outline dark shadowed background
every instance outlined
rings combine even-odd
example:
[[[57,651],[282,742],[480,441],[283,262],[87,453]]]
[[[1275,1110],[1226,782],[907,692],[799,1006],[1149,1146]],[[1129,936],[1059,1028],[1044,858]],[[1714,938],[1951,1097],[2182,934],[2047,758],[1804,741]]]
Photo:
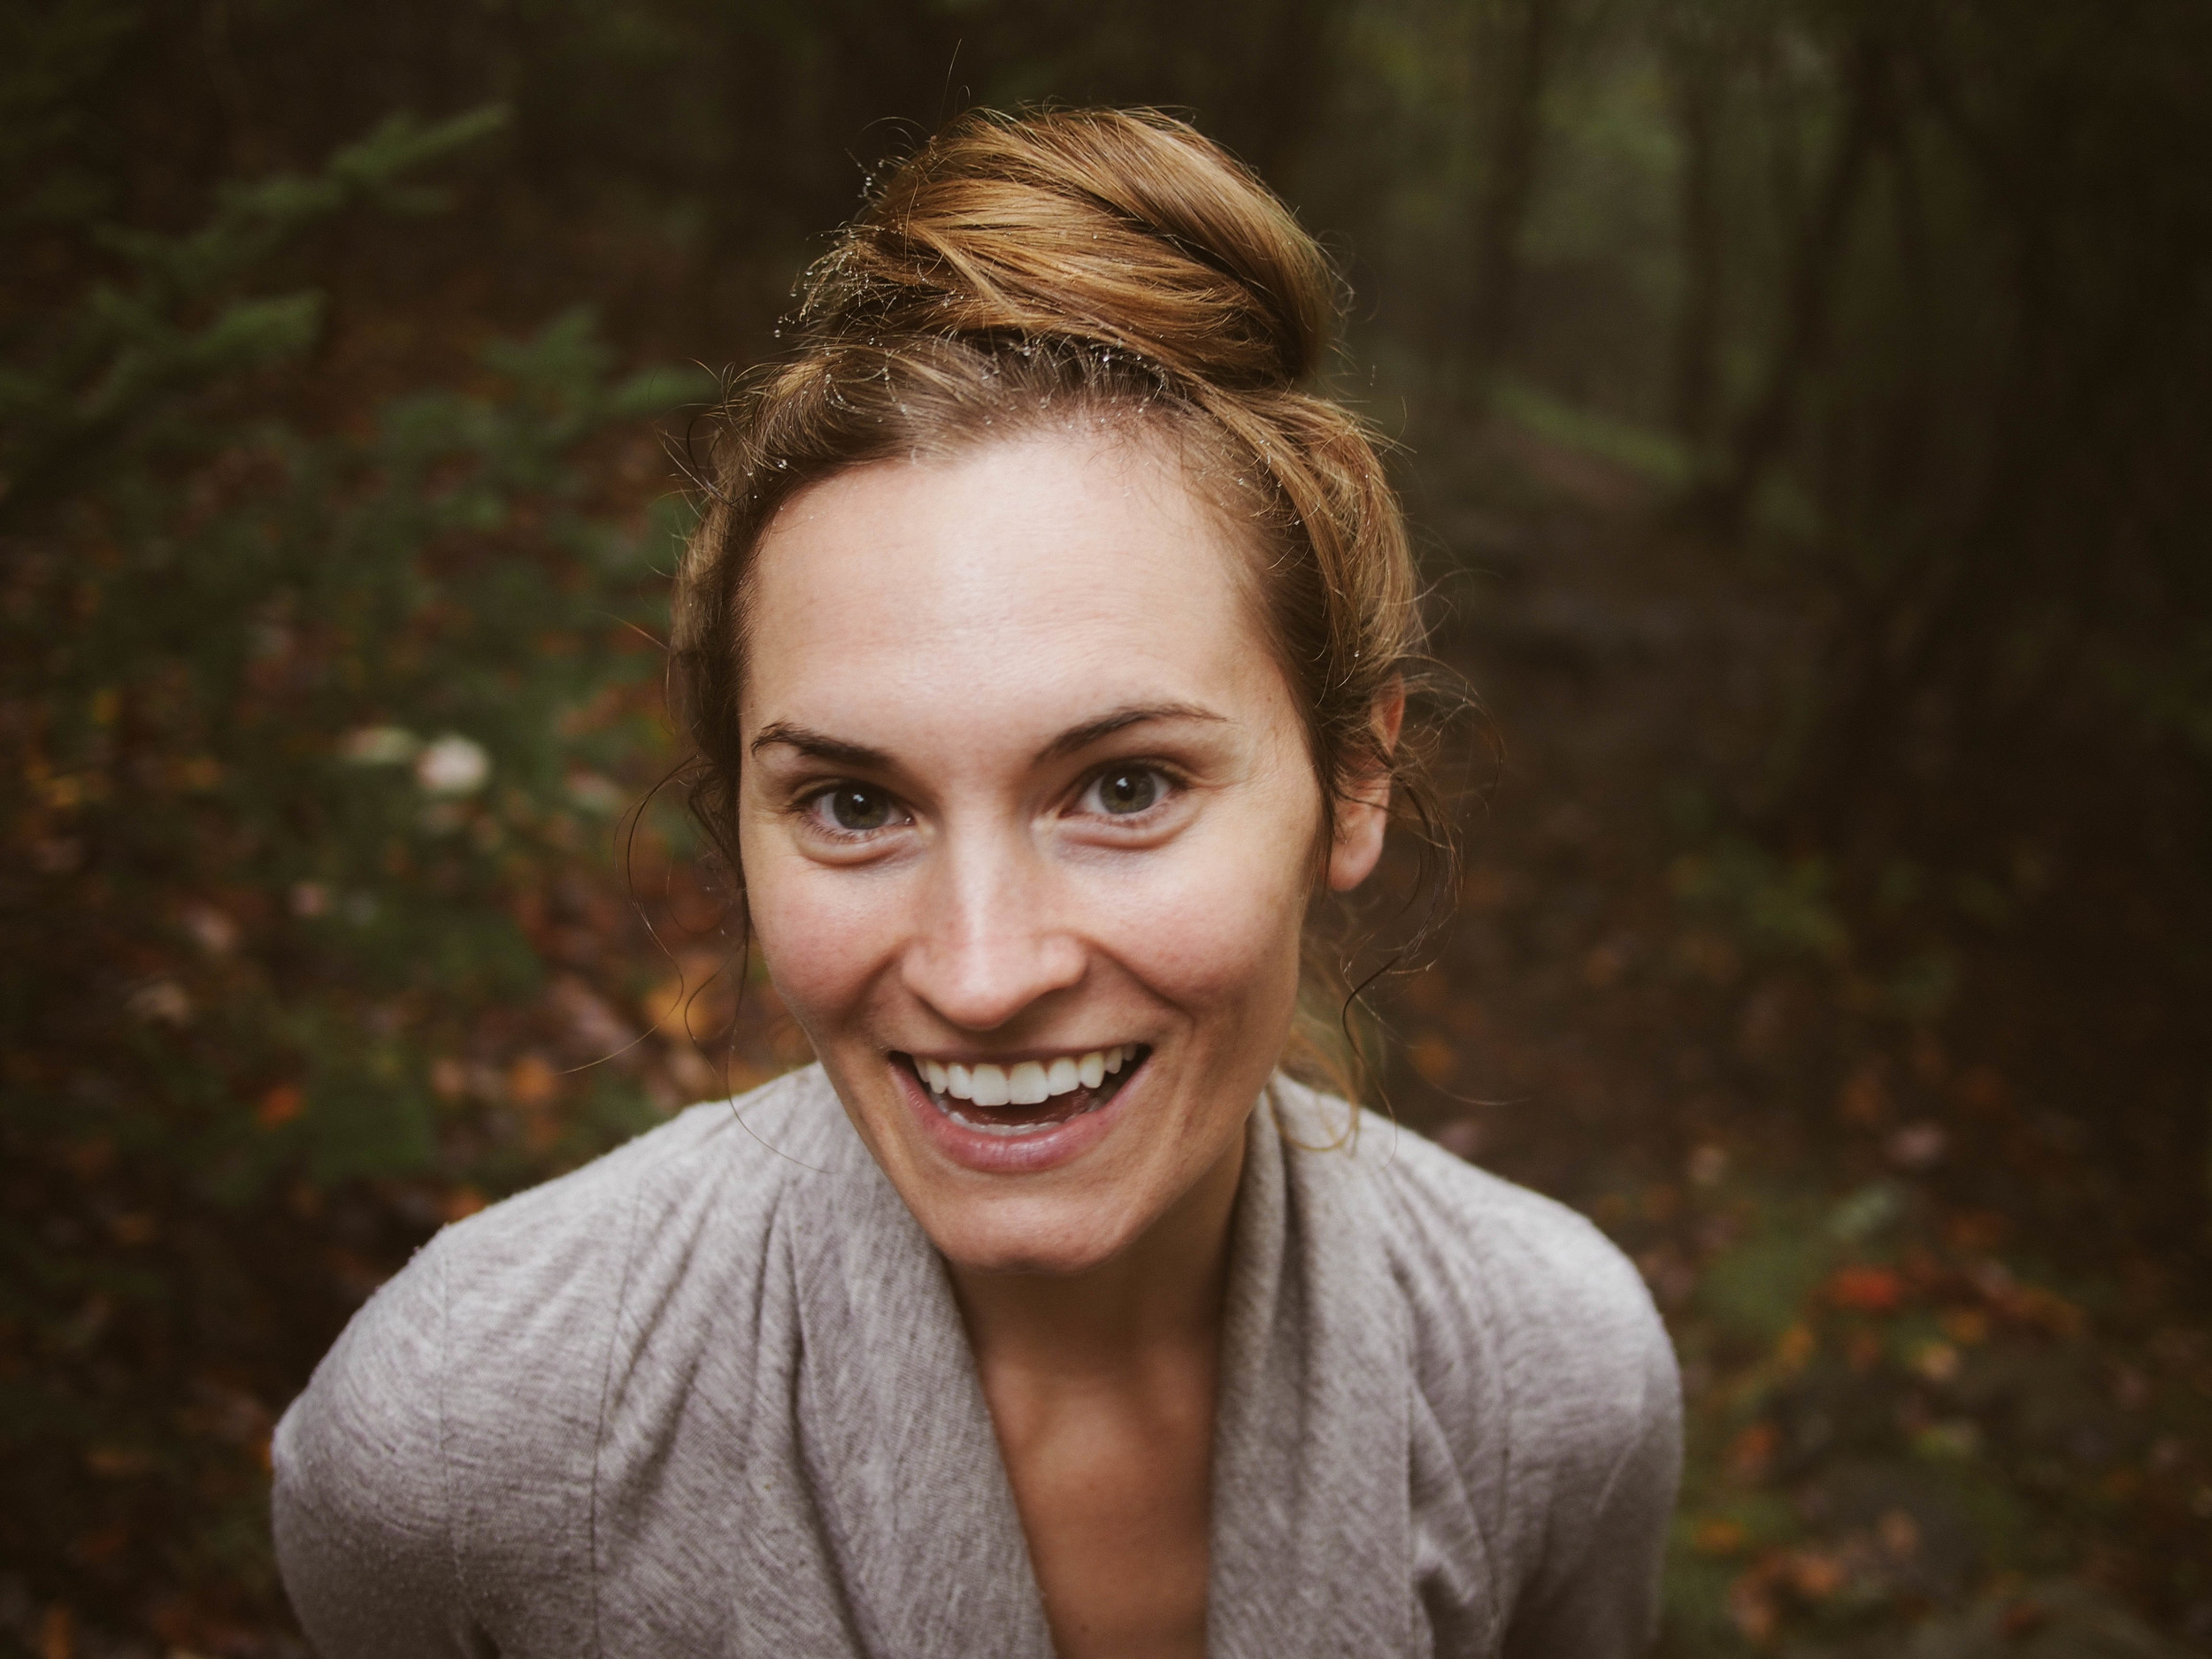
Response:
[[[769,349],[793,280],[879,163],[959,108],[1043,99],[1171,104],[1257,165],[1336,252],[1357,294],[1338,386],[1390,436],[1440,614],[1437,649],[1480,689],[1500,746],[1471,758],[1470,865],[1432,966],[1384,981],[1369,1025],[1381,1102],[1463,1154],[1581,1206],[1636,1256],[1677,1333],[1690,1399],[1690,1469],[1669,1571],[1666,1654],[2145,1655],[2212,1649],[2212,9],[2191,0],[0,0],[0,1654],[249,1655],[297,1653],[265,1539],[269,1427],[353,1308],[442,1222],[578,1163],[677,1108],[804,1060],[756,964],[729,964],[715,890],[672,804],[630,814],[675,760],[657,690],[666,577],[687,513],[673,458],[721,370]]]

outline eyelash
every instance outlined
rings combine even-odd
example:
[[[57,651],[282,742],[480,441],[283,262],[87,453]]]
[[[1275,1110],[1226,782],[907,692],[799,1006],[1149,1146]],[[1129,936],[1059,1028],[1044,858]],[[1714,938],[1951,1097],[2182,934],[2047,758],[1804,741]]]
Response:
[[[1149,823],[1187,787],[1187,780],[1174,770],[1158,762],[1141,760],[1111,763],[1093,771],[1085,780],[1077,795],[1078,802],[1086,800],[1110,777],[1121,773],[1149,773],[1162,785],[1155,802],[1137,812],[1118,814],[1100,812],[1094,816],[1118,824],[1135,825]]]
[[[846,845],[862,844],[912,820],[910,815],[889,792],[845,780],[816,787],[794,803],[794,810],[813,833]],[[1102,765],[1086,775],[1075,795],[1078,802],[1087,799],[1110,776],[1118,772],[1149,772],[1164,786],[1156,803],[1140,811],[1127,814],[1096,813],[1090,815],[1106,821],[1129,825],[1149,822],[1188,786],[1176,770],[1156,761],[1124,761]],[[826,805],[840,790],[851,790],[881,797],[902,814],[900,821],[871,830],[850,830],[837,825],[826,815]]]
[[[813,833],[844,845],[861,845],[881,835],[885,831],[911,821],[902,804],[887,792],[845,780],[813,789],[795,803],[795,811]],[[826,803],[841,790],[879,796],[901,815],[899,820],[872,830],[851,830],[837,825],[826,815]]]

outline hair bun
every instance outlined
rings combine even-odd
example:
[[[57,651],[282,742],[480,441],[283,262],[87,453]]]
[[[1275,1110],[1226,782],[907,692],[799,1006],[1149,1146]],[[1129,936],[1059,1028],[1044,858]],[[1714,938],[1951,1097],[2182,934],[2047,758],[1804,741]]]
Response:
[[[958,119],[880,181],[867,207],[804,280],[799,324],[819,344],[882,334],[1079,342],[1133,352],[1171,374],[1232,389],[1289,388],[1314,372],[1328,342],[1338,293],[1328,261],[1286,208],[1251,172],[1187,124],[1152,111],[1038,111],[1016,119],[981,111]]]

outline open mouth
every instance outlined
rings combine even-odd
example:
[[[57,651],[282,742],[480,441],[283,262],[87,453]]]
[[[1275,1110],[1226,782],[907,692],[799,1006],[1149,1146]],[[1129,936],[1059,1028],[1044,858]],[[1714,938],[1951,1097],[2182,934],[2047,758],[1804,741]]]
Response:
[[[1144,1045],[1125,1044],[1095,1050],[1009,1064],[946,1063],[914,1056],[902,1056],[933,1104],[948,1118],[967,1128],[992,1136],[1016,1137],[1041,1133],[1100,1109],[1127,1084],[1152,1051]]]

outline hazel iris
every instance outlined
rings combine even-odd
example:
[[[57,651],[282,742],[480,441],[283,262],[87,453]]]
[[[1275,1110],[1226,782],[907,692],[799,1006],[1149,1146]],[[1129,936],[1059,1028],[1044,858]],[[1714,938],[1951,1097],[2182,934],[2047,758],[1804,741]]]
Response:
[[[828,801],[830,817],[840,829],[853,832],[866,832],[884,827],[894,821],[894,811],[887,797],[874,791],[846,787],[831,792]]]
[[[1141,812],[1150,807],[1157,797],[1158,791],[1156,776],[1148,770],[1133,769],[1106,773],[1100,780],[1098,794],[1102,808],[1110,814],[1125,815]]]

